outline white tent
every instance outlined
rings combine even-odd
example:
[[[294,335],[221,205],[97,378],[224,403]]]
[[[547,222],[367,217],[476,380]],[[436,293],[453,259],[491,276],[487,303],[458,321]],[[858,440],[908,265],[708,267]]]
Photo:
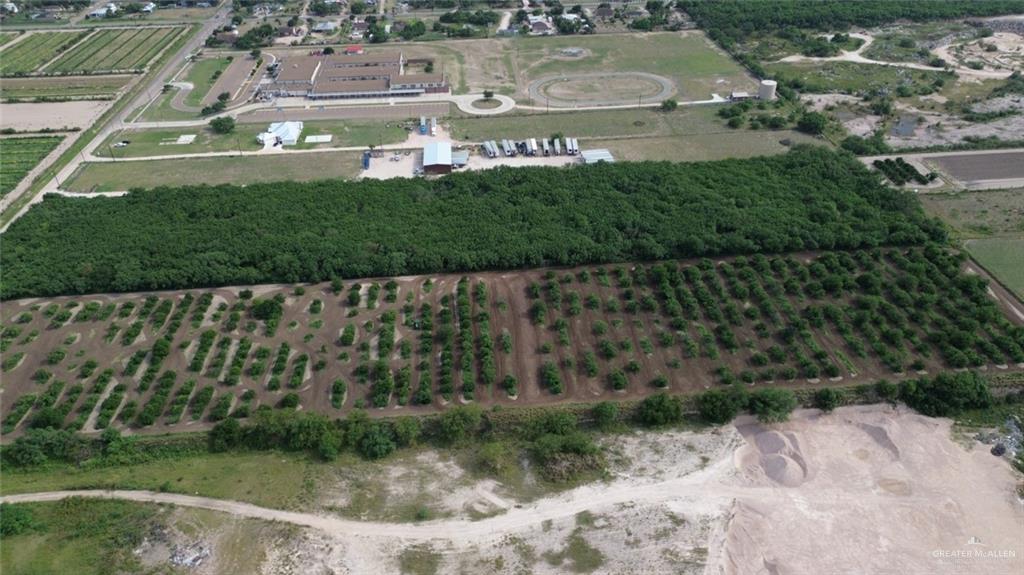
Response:
[[[265,145],[279,143],[282,145],[296,145],[303,129],[303,122],[297,121],[290,121],[288,122],[276,122],[270,124],[267,131],[258,135],[256,140]]]

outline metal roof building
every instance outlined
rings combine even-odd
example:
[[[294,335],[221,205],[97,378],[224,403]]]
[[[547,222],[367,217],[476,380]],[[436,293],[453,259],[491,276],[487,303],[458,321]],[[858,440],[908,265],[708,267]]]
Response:
[[[452,163],[453,167],[460,167],[464,166],[468,164],[469,158],[469,150],[453,151],[452,154]]]
[[[304,127],[303,122],[299,121],[290,121],[271,123],[266,132],[262,133],[257,136],[257,140],[265,145],[295,145]]]
[[[606,149],[595,149],[593,150],[585,150],[580,152],[582,158],[585,164],[594,164],[600,162],[614,163],[614,159],[611,153]]]
[[[423,169],[425,173],[438,174],[445,174],[451,172],[453,162],[451,144],[448,142],[430,142],[423,148]]]

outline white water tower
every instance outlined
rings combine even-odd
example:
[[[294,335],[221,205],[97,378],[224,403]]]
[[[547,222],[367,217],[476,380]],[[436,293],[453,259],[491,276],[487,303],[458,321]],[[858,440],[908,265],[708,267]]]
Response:
[[[759,85],[758,96],[759,100],[768,101],[775,99],[777,86],[777,82],[773,80],[762,80]]]

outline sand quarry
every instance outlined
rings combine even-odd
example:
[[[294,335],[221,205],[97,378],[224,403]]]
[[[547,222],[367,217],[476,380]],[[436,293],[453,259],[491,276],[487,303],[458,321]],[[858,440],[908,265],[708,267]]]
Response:
[[[516,501],[500,483],[475,480],[439,453],[417,454],[414,465],[394,461],[381,464],[379,477],[386,481],[389,501],[424,492],[446,510],[442,518],[416,523],[344,519],[328,510],[346,495],[343,481],[308,512],[283,511],[171,493],[117,492],[120,497],[218,510],[217,528],[176,530],[146,544],[136,553],[149,558],[202,554],[203,560],[188,573],[230,573],[240,539],[254,552],[244,554],[252,572],[268,573],[689,573],[711,575],[770,574],[1018,574],[1024,571],[1024,507],[1015,490],[1021,478],[1006,462],[954,431],[949,420],[926,418],[901,407],[846,407],[827,415],[815,410],[798,411],[787,423],[766,427],[747,417],[713,431],[636,432],[606,439],[610,478],[531,501]],[[174,513],[210,513],[181,507]],[[104,497],[107,492],[78,492]]]

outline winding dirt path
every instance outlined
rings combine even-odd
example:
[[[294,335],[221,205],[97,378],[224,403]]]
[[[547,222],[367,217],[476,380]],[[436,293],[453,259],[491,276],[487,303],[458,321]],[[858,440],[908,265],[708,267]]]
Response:
[[[733,468],[732,459],[724,458],[700,471],[677,479],[643,485],[628,479],[611,484],[580,487],[564,495],[541,500],[527,506],[513,508],[501,515],[478,521],[460,520],[442,520],[419,523],[390,523],[352,520],[309,513],[273,509],[242,502],[181,494],[126,490],[73,490],[11,495],[0,497],[2,503],[51,502],[73,497],[117,499],[149,503],[158,503],[213,510],[241,517],[282,522],[319,530],[333,536],[351,538],[394,538],[416,541],[444,540],[448,544],[463,548],[498,538],[507,533],[527,528],[544,522],[573,516],[585,510],[627,503],[649,503],[670,500],[682,500],[701,507],[718,506],[739,495],[755,495],[768,498],[773,489],[752,487],[716,487],[713,492],[707,490],[707,484]]]
[[[786,63],[815,62],[833,62],[838,61],[913,69],[928,71],[942,71],[946,68],[937,68],[923,64],[908,62],[890,62],[871,59],[861,55],[874,41],[874,37],[868,34],[860,33],[852,33],[848,35],[865,41],[859,48],[853,51],[843,51],[840,55],[831,57],[812,57],[800,55],[793,55],[782,58],[777,62]],[[952,45],[948,45],[931,50],[933,54],[946,61],[951,69],[959,75],[966,76],[971,76],[984,79],[1004,79],[1011,75],[1012,71],[977,70],[955,65],[956,60],[948,52]]]

